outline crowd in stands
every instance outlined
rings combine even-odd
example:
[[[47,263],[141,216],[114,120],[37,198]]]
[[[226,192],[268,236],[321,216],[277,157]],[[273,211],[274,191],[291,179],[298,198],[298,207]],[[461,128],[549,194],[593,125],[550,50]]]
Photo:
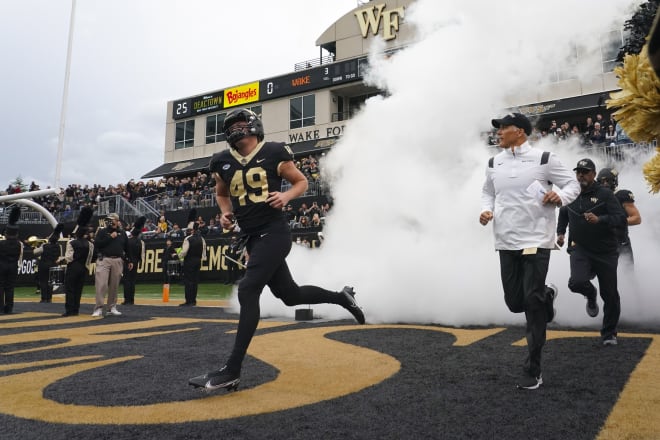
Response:
[[[551,120],[548,126],[540,128],[535,126],[529,139],[532,143],[539,140],[549,138],[556,142],[571,140],[575,140],[578,144],[588,147],[608,146],[617,145],[628,144],[633,142],[612,116],[607,118],[599,113],[595,117],[587,116],[584,123],[578,124],[571,124],[566,121],[560,124],[555,120]],[[496,131],[491,131],[488,136],[488,141],[489,145],[498,145]]]
[[[215,195],[215,179],[207,172],[200,171],[193,176],[173,176],[145,181],[136,181],[132,178],[128,183],[107,186],[71,184],[64,188],[62,196],[50,195],[32,198],[36,202],[43,206],[61,222],[75,221],[77,214],[82,207],[87,206],[97,210],[99,203],[110,197],[119,196],[132,203],[140,198],[161,213],[157,223],[148,218],[143,229],[146,238],[183,238],[187,226],[169,222],[167,218],[167,211],[185,210],[200,207],[209,207],[216,206]],[[299,229],[322,226],[325,215],[330,208],[329,204],[314,201],[309,208],[304,202],[293,216],[285,212],[292,229]],[[320,184],[319,155],[310,155],[295,161],[295,164],[303,173],[311,184]],[[204,235],[218,235],[223,233],[219,212],[212,218],[204,219],[200,216],[198,220],[200,232]],[[41,188],[33,181],[27,188],[10,184],[4,194],[12,194],[28,191],[36,191],[49,188]],[[327,199],[319,197],[323,202]],[[5,205],[13,203],[7,201]]]

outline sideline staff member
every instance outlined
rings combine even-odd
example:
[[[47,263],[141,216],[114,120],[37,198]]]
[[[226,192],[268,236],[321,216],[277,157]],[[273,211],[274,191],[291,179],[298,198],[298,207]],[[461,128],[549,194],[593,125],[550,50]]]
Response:
[[[201,235],[199,231],[199,224],[194,222],[188,236],[184,239],[181,252],[179,258],[183,260],[183,277],[185,297],[185,302],[179,306],[195,306],[200,276],[201,263],[206,260],[206,244],[205,240]]]
[[[19,207],[15,206],[9,214],[8,223],[4,231],[5,240],[0,240],[0,312],[7,314],[13,313],[14,299],[14,290],[18,272],[18,268],[22,261],[23,257],[23,245],[18,238],[18,228],[17,223],[20,217],[21,211]]]
[[[145,244],[141,237],[142,229],[146,221],[146,217],[142,216],[135,222],[128,238],[128,245],[131,257],[126,259],[124,263],[123,282],[124,289],[123,290],[124,300],[123,305],[134,305],[136,280],[139,263],[145,260],[146,251]],[[132,264],[129,269],[130,262]]]
[[[292,278],[286,260],[292,246],[291,232],[281,208],[305,192],[308,184],[304,174],[294,166],[292,150],[283,143],[265,142],[263,125],[255,113],[245,109],[238,109],[229,113],[224,122],[223,129],[231,148],[215,154],[210,161],[210,169],[216,181],[216,198],[222,214],[220,220],[223,229],[233,229],[236,221],[244,234],[248,237],[246,247],[249,257],[246,273],[238,284],[238,297],[240,304],[240,315],[234,347],[225,366],[220,369],[188,380],[191,385],[208,389],[226,388],[231,389],[238,386],[242,364],[248,347],[257,327],[260,317],[259,299],[263,289],[267,284],[273,294],[289,306],[304,304],[330,303],[342,306],[350,312],[360,324],[365,324],[364,316],[354,299],[354,290],[349,286],[338,293],[315,286],[298,286]],[[292,184],[286,192],[280,192],[283,178]]]
[[[87,220],[81,226],[80,222],[72,234],[75,238],[69,240],[66,245],[65,255],[63,258],[67,264],[65,279],[65,311],[62,316],[77,316],[79,313],[81,298],[85,282],[94,251],[94,246],[89,240],[89,231],[86,226]],[[83,217],[82,209],[79,217]]]
[[[561,211],[557,228],[558,244],[562,246],[567,222],[569,227],[570,276],[568,286],[571,291],[584,295],[587,299],[587,312],[592,318],[598,315],[597,291],[591,280],[594,274],[598,277],[601,297],[604,303],[604,313],[601,334],[603,345],[617,345],[616,330],[620,314],[620,299],[617,287],[617,269],[619,253],[618,249],[619,245],[616,229],[626,225],[626,213],[612,191],[596,182],[596,167],[592,160],[586,158],[579,161],[574,169],[582,190],[578,198]]]
[[[489,160],[486,172],[486,178],[482,189],[480,223],[486,226],[492,219],[495,242],[495,249],[499,252],[502,281],[506,305],[514,313],[525,312],[528,355],[524,365],[524,374],[517,384],[520,389],[536,389],[543,384],[541,369],[541,356],[546,337],[547,322],[553,321],[555,313],[553,305],[557,292],[556,286],[545,284],[551,251],[554,247],[556,216],[555,208],[559,205],[571,203],[579,193],[579,186],[573,174],[555,155],[533,148],[526,139],[532,133],[532,126],[528,118],[519,113],[512,113],[501,119],[493,119],[492,124],[497,130],[501,152]],[[553,184],[560,188],[556,193],[553,189]]]

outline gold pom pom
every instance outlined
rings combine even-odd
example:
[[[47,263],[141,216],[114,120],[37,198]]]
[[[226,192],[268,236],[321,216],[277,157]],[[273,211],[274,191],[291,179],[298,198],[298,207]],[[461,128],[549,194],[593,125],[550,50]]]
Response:
[[[646,180],[651,188],[649,192],[656,193],[660,192],[660,146],[656,150],[656,154],[648,161],[643,165],[643,173]]]
[[[617,109],[613,114],[615,118],[621,125],[629,137],[636,142],[649,142],[659,137],[660,133],[660,80],[653,70],[649,61],[646,44],[638,55],[625,55],[623,66],[618,66],[613,70],[619,79],[618,83],[622,91],[610,93],[610,98],[607,102],[607,108],[613,108]]]

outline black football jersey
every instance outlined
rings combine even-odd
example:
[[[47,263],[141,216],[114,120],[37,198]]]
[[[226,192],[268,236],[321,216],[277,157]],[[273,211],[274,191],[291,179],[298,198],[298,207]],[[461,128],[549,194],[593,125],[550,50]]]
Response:
[[[210,171],[219,175],[221,179],[228,187],[234,215],[242,232],[249,234],[261,233],[281,229],[287,225],[282,210],[273,208],[266,202],[269,192],[281,191],[282,179],[279,173],[279,165],[284,162],[293,160],[293,154],[289,146],[283,143],[261,141],[250,155],[243,157],[235,149],[230,149],[214,154],[209,165]]]
[[[622,205],[622,207],[624,203],[634,203],[635,199],[634,195],[630,190],[622,189],[615,192],[616,197]],[[623,226],[616,228],[617,236],[620,244],[626,244],[630,242],[629,235],[628,225],[627,224]]]

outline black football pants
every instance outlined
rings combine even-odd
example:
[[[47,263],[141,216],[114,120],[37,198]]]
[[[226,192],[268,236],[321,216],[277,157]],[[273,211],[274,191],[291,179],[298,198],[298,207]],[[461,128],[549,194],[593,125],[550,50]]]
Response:
[[[227,363],[229,371],[239,373],[248,347],[255,332],[260,318],[260,308],[259,301],[263,288],[267,285],[275,296],[280,299],[288,306],[307,304],[332,303],[346,306],[346,300],[342,294],[330,291],[314,286],[298,286],[293,279],[285,259],[292,247],[291,234],[287,233],[269,233],[262,236],[251,236],[247,244],[247,249],[249,257],[245,275],[238,284],[238,297],[240,305],[240,317],[234,347]]]
[[[546,340],[547,317],[546,305],[548,298],[549,289],[545,284],[550,258],[550,249],[538,249],[535,254],[524,255],[522,250],[499,250],[502,283],[506,305],[514,313],[525,313],[526,321],[526,337],[528,348],[528,356],[523,367],[527,373],[536,377],[541,373],[541,353]]]

